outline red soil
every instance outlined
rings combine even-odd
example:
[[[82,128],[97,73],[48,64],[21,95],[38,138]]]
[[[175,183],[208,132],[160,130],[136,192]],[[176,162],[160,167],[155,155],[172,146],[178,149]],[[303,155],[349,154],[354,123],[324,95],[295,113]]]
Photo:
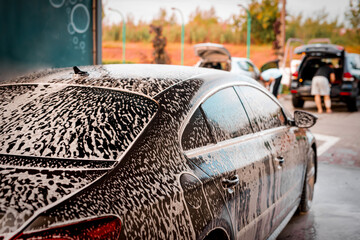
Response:
[[[152,43],[132,43],[128,42],[125,49],[126,51],[125,56],[126,62],[139,63],[151,63],[152,55],[153,50]],[[250,58],[258,68],[260,66],[268,61],[276,59],[276,56],[270,45],[266,45],[260,46],[252,45],[250,49]],[[103,42],[102,51],[103,63],[122,63],[122,42]],[[167,43],[166,50],[169,55],[171,60],[171,64],[180,65],[181,61],[181,43]],[[193,44],[184,44],[184,65],[190,66],[195,64],[200,59],[194,55]],[[246,57],[246,45],[224,44],[224,45],[234,57]]]

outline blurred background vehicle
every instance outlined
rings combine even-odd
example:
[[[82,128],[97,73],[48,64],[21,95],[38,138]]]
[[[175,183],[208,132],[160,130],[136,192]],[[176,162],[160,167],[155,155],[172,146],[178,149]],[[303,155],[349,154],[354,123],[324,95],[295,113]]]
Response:
[[[251,60],[247,58],[233,57],[231,59],[231,68],[230,72],[242,74],[250,77],[256,80],[258,80],[260,76],[260,72],[259,70]]]
[[[220,44],[210,43],[202,43],[194,45],[195,55],[201,58],[195,65],[197,67],[211,68],[223,70],[244,75],[252,78],[259,81],[260,76],[260,72],[258,69],[250,59],[237,57],[232,57],[230,53],[224,46]]]
[[[314,101],[314,96],[311,95],[311,85],[313,76],[319,67],[329,62],[333,63],[336,78],[335,82],[331,84],[331,91],[330,96],[332,101],[338,101],[346,103],[347,107],[349,111],[357,111],[357,97],[359,94],[359,80],[355,74],[356,70],[352,70],[358,65],[354,63],[356,60],[351,60],[343,47],[338,45],[318,43],[320,44],[313,44],[303,45],[295,49],[295,53],[303,55],[298,71],[293,74],[291,85],[292,102],[294,107],[302,108],[305,101]],[[357,58],[353,56],[352,59],[356,59]]]
[[[351,74],[352,75],[359,80],[359,85],[360,83],[360,54],[354,53],[347,53],[347,57],[348,57],[350,63],[349,67],[349,71]],[[360,94],[360,91],[359,92]]]

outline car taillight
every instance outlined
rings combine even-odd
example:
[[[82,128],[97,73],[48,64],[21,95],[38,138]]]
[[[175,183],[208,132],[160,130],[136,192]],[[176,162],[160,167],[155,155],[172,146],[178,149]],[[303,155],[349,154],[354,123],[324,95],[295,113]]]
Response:
[[[347,72],[343,74],[343,80],[346,81],[354,81],[354,78],[351,73]]]
[[[295,94],[299,92],[296,90],[291,90],[291,93]]]
[[[44,230],[28,232],[22,233],[14,237],[12,240],[34,240],[32,239],[41,240],[77,240],[94,239],[98,240],[117,239],[119,238],[121,227],[121,223],[120,219],[114,216],[106,216],[108,217],[103,217],[79,222],[66,224],[54,227],[49,228]]]
[[[294,80],[298,78],[298,71],[295,71],[292,75],[292,79]]]

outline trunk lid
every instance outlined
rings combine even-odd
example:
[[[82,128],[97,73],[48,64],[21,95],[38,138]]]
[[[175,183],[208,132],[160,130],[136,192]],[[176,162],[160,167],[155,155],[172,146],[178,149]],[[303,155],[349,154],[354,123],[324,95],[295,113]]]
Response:
[[[75,194],[103,176],[112,169],[119,161],[122,155],[146,126],[158,109],[157,102],[143,95],[111,89],[77,86],[72,86],[61,84],[19,84],[17,85],[0,85],[0,151],[0,235],[12,233],[16,231],[33,218],[43,211],[59,203]]]
[[[317,44],[309,44],[300,46],[296,48],[294,52],[297,54],[304,54],[314,56],[334,55],[337,56],[343,56],[345,51],[343,47],[341,46],[336,45],[332,44],[323,44],[319,43]]]
[[[203,61],[210,62],[226,62],[231,60],[231,56],[229,52],[224,46],[220,44],[208,43],[203,43],[199,44],[196,44],[194,47],[195,55],[200,57]]]
[[[114,162],[108,161],[93,163],[91,167],[87,160],[70,160],[62,161],[63,168],[48,167],[48,159],[44,158],[25,157],[8,155],[1,154],[0,157],[1,161],[0,170],[0,189],[0,235],[14,232],[39,212],[44,210],[59,203],[63,200],[84,188],[104,175],[112,166]],[[38,167],[42,165],[47,167]]]

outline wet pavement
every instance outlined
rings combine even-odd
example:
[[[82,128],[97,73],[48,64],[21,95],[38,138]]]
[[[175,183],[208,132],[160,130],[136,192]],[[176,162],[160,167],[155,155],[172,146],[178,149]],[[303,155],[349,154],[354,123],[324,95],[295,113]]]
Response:
[[[295,215],[277,239],[280,240],[290,239],[295,240],[317,240],[328,239],[359,240],[360,238],[360,174],[360,168],[354,168],[346,167],[325,163],[319,163],[318,177],[318,181],[315,186],[315,191],[312,208],[308,214],[300,215]]]
[[[320,240],[325,239],[360,240],[360,111],[352,113],[347,112],[345,105],[334,103],[332,114],[321,114],[316,125],[311,130],[317,139],[318,148],[319,152],[318,157],[319,166],[318,171],[318,180],[315,186],[315,190],[313,204],[309,213],[301,215],[295,214],[287,226],[277,238],[279,240],[289,239],[302,240]],[[294,110],[291,105],[291,96],[281,97],[280,102],[292,112]],[[316,105],[312,102],[306,102],[303,110],[316,114]]]

